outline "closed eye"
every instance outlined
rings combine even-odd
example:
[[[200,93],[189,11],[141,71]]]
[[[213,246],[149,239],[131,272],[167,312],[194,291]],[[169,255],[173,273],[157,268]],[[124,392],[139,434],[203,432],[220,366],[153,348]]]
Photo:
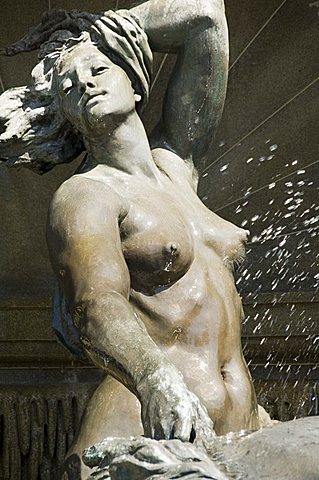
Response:
[[[97,75],[101,74],[107,70],[108,70],[109,67],[105,65],[104,66],[100,66],[94,69],[93,71],[93,75]]]

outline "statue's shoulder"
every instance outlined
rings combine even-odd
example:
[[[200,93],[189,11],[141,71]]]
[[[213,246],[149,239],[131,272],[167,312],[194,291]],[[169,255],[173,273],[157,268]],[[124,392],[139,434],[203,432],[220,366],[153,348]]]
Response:
[[[108,199],[113,199],[118,198],[118,196],[110,181],[105,177],[94,173],[84,173],[80,174],[76,174],[71,177],[62,183],[55,193],[55,198],[64,197],[70,195],[75,196],[81,198],[85,198],[94,194],[94,196],[103,196],[107,195]]]
[[[96,177],[85,174],[79,174],[71,177],[61,184],[61,185],[55,193],[52,200],[50,210],[55,212],[72,211],[74,216],[77,212],[82,214],[95,212],[106,209],[114,214],[123,209],[123,201],[111,185]]]

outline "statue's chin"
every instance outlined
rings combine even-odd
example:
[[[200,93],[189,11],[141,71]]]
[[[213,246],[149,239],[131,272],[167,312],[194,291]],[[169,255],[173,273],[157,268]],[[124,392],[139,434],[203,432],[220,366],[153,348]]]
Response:
[[[107,99],[103,100],[99,100],[100,97],[97,97],[97,101],[93,102],[94,99],[89,103],[87,105],[84,113],[85,125],[87,132],[83,132],[86,137],[89,138],[91,133],[95,136],[99,132],[104,135],[112,132],[114,128],[125,122],[125,120],[132,111],[135,111],[135,107],[129,106],[130,108],[124,107],[120,109],[118,105],[114,105]]]

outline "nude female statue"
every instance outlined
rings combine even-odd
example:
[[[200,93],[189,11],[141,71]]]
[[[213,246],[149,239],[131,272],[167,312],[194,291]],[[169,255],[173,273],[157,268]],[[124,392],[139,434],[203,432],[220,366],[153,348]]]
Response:
[[[221,115],[226,89],[228,58],[227,26],[222,0],[148,0],[126,12],[107,13],[96,17],[88,34],[65,44],[61,52],[46,55],[53,64],[51,89],[59,104],[59,113],[72,128],[72,136],[61,131],[64,158],[71,159],[85,145],[87,156],[79,172],[63,183],[53,198],[48,217],[47,238],[52,265],[63,291],[85,354],[97,366],[109,374],[91,397],[71,452],[80,456],[84,449],[108,436],[146,435],[158,439],[175,438],[190,442],[213,429],[218,435],[241,429],[259,428],[258,408],[249,372],[243,357],[240,336],[240,324],[243,314],[241,301],[234,284],[232,266],[242,257],[247,232],[218,217],[206,208],[196,195],[197,179],[193,164],[198,165],[206,153]],[[130,34],[134,41],[144,30],[153,51],[177,53],[177,62],[166,94],[161,121],[149,141],[136,109],[145,99],[145,89],[136,90],[125,65],[114,55],[108,55],[92,37],[106,19],[113,17],[117,22],[121,15],[135,26]],[[0,150],[1,157],[14,162],[5,150]],[[41,81],[34,90],[44,95]],[[48,75],[44,64],[42,76]],[[68,153],[72,143],[74,155]]]

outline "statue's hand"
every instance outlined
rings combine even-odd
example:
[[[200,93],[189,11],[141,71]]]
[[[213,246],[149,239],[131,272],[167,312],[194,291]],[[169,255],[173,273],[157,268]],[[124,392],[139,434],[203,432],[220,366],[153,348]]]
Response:
[[[142,421],[144,429],[144,434],[148,437],[156,439],[179,439],[184,441],[197,442],[214,436],[213,423],[206,410],[201,404],[197,396],[188,390],[180,373],[176,370],[170,367],[157,370],[157,371],[146,378],[138,385],[137,389],[140,397],[142,408]]]

